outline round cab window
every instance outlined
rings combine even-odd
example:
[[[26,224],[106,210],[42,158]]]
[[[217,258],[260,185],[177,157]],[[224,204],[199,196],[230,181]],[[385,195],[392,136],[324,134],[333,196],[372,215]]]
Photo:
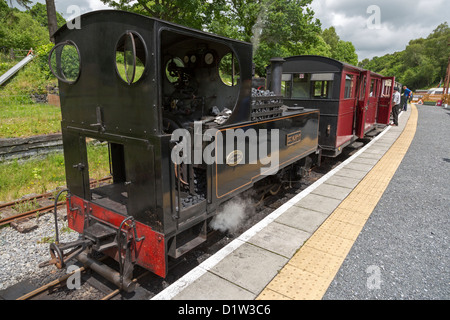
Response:
[[[144,73],[146,62],[146,49],[142,39],[136,32],[127,32],[120,38],[116,47],[116,70],[121,79],[130,84],[134,83],[140,80]]]
[[[175,83],[177,82],[182,78],[183,70],[185,66],[183,62],[180,58],[176,57],[172,58],[167,62],[166,67],[166,76],[170,83]]]
[[[79,51],[76,45],[71,41],[66,41],[55,46],[52,50],[49,55],[49,66],[52,72],[58,79],[62,81],[70,84],[74,83],[78,80],[80,73],[81,67],[81,63]]]
[[[240,70],[239,63],[236,57],[232,53],[228,53],[220,59],[219,68],[219,74],[222,81],[225,85],[230,86],[234,86],[239,83],[240,75]]]

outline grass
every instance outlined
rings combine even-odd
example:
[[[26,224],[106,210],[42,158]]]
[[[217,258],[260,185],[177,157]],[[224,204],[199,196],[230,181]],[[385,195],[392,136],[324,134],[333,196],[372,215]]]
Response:
[[[66,185],[64,158],[63,153],[53,153],[41,158],[33,158],[25,161],[19,160],[0,164],[0,203],[12,201],[33,193],[44,193]],[[61,132],[61,108],[45,104],[33,104],[27,95],[8,95],[7,90],[0,90],[0,138],[17,138]],[[106,145],[96,145],[92,143],[88,143],[89,174],[91,179],[98,179],[109,175],[109,160],[108,149]],[[17,208],[21,210],[26,208]]]
[[[26,104],[11,102],[8,104],[0,99],[0,138],[14,138],[55,133],[60,132],[61,112],[60,108],[46,104]]]
[[[8,163],[0,163],[0,202],[9,202],[32,193],[44,193],[66,185],[64,157],[62,153],[52,153],[41,159],[32,159],[25,161],[20,161],[16,160]],[[89,170],[91,179],[98,179],[109,175],[109,158],[107,145],[96,145],[89,143],[88,148]]]

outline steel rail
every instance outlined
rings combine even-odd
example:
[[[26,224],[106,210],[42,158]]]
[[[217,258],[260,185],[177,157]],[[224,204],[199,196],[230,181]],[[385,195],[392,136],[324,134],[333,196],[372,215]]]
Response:
[[[8,224],[18,219],[22,219],[33,215],[39,213],[37,212],[44,213],[48,211],[46,210],[52,209],[54,208],[54,204],[48,206],[37,208],[39,209],[35,209],[22,213],[12,216],[5,218],[0,220],[0,226]],[[62,201],[61,201],[56,204],[59,206],[63,205],[66,202]]]
[[[70,273],[65,275],[64,276],[49,283],[18,298],[15,300],[27,300],[49,289],[50,288],[62,283],[62,282],[66,280],[77,272],[83,272],[88,269],[86,267],[82,267]]]
[[[32,216],[37,213],[45,213],[54,208],[54,204],[42,207],[12,216],[6,218],[0,219],[0,226],[8,224],[12,222],[17,219],[21,219]],[[2,204],[0,204],[0,209],[2,209],[13,206],[30,201],[42,199],[47,198],[54,195],[53,193],[45,193],[39,195]],[[91,182],[91,186],[111,179],[111,177],[106,177]],[[58,207],[64,204],[64,201],[62,201],[57,203]]]
[[[36,289],[16,299],[17,300],[27,300],[59,284],[60,284],[76,273],[78,272],[82,272],[86,271],[91,268],[85,266],[83,266],[55,280]],[[104,256],[99,259],[99,261],[104,261],[107,257],[108,256]]]

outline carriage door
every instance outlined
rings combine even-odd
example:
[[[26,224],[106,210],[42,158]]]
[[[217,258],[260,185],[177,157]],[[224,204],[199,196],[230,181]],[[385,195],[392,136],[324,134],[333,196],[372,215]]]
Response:
[[[357,117],[356,126],[356,134],[359,138],[363,138],[365,133],[365,126],[369,100],[370,81],[371,79],[370,75],[370,71],[362,71],[360,79],[358,97]]]
[[[387,125],[390,121],[390,115],[392,108],[392,100],[393,90],[395,82],[395,77],[383,77],[382,80],[382,84],[380,97],[378,107],[378,112],[377,123]]]

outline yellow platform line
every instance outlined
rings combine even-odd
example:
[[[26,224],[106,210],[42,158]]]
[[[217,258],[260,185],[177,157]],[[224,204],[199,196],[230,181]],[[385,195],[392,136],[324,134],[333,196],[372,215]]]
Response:
[[[294,256],[260,294],[256,300],[267,300],[290,299],[297,300],[317,300],[322,298],[335,276],[367,220],[385,191],[402,160],[407,152],[416,132],[418,113],[416,106],[412,105],[410,117],[402,133],[391,147],[374,167],[297,252]]]

